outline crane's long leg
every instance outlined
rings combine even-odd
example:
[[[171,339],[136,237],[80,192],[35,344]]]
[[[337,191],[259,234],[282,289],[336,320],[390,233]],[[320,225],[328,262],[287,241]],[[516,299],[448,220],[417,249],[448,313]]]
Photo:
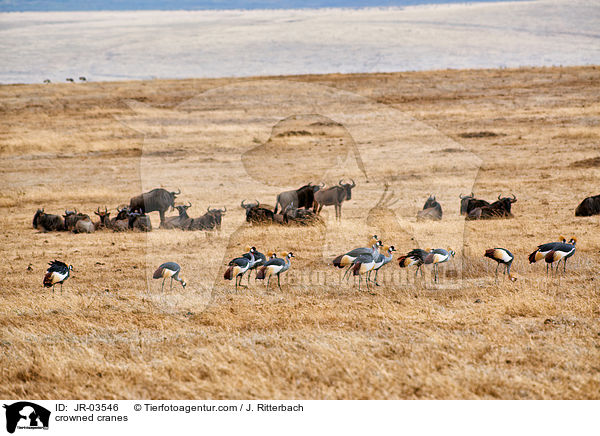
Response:
[[[280,280],[280,276],[281,275],[277,274],[278,284],[279,289],[281,292]]]
[[[346,279],[346,276],[352,267],[352,263],[346,270],[343,276],[342,281],[345,277]]]
[[[164,283],[165,279],[163,276],[163,279],[161,289],[161,293],[163,292],[164,288]]]
[[[269,275],[267,282],[266,290],[268,290],[271,276]]]
[[[173,278],[171,275],[170,286],[170,292],[172,290]]]
[[[376,286],[380,286],[377,281],[378,271],[379,270],[376,270],[374,282]]]
[[[498,263],[497,266],[495,276],[495,283],[497,283],[498,271],[498,270],[500,263]]]

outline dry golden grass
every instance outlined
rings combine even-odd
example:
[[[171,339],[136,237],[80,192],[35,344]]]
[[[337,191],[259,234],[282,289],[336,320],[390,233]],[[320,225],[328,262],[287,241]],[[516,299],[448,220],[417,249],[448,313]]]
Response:
[[[600,70],[596,67],[503,70],[451,71],[388,74],[304,76],[267,80],[199,80],[0,86],[0,169],[5,188],[0,195],[2,239],[0,338],[1,397],[9,398],[256,398],[593,399],[600,399],[599,217],[574,218],[574,208],[583,197],[597,193],[600,167],[590,164],[598,155],[600,111]],[[42,206],[54,214],[73,206],[88,213],[103,205],[113,209],[144,189],[160,186],[182,189],[181,201],[192,201],[191,216],[200,216],[208,205],[228,206],[222,232],[206,238],[205,233],[157,230],[149,234],[100,232],[93,234],[39,233],[30,227],[34,211]],[[358,292],[352,282],[339,284],[340,273],[327,264],[334,255],[364,243],[375,232],[403,253],[417,245],[455,248],[457,255],[439,284],[431,284],[429,269],[424,281],[406,283],[406,273],[394,262],[381,271],[379,288]],[[246,226],[239,204],[244,197],[274,204],[277,191],[311,181],[337,182],[341,177],[353,177],[358,183],[338,225],[327,210],[325,226],[301,227]],[[221,278],[227,259],[240,253],[248,242],[263,250],[291,250],[297,255],[280,291],[257,283],[238,293]],[[472,189],[487,199],[513,191],[518,197],[512,220],[465,223],[458,215],[458,194]],[[546,280],[543,264],[528,265],[527,256],[539,243],[555,240],[559,234],[578,236],[577,252],[560,280]],[[160,284],[148,278],[154,266],[165,260],[179,261],[190,286],[160,292]],[[482,257],[485,248],[507,247],[517,256],[512,268],[519,281],[493,283],[494,263]],[[47,262],[56,257],[76,267],[60,295],[40,286]],[[417,223],[414,217],[429,192],[435,192],[445,211],[443,222]],[[377,202],[387,182],[399,201],[391,207]],[[269,157],[273,150],[284,150],[288,159]],[[370,180],[367,184],[355,153],[359,154]],[[307,91],[320,98],[303,100]]]

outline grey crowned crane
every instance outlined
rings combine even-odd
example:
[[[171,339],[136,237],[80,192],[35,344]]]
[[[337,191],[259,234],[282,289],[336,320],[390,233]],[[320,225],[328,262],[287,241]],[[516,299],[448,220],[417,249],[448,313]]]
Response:
[[[158,279],[163,278],[161,289],[161,293],[164,288],[164,283],[166,278],[170,278],[170,290],[172,289],[173,279],[181,283],[183,288],[185,289],[186,283],[184,279],[179,276],[181,269],[180,265],[174,262],[165,262],[159,266],[157,270],[153,273],[153,279]]]
[[[563,272],[566,272],[566,260],[574,255],[576,248],[576,238],[571,238],[569,243],[559,243],[553,246],[552,250],[546,254],[545,258],[545,262],[552,267],[553,262],[557,261],[557,266],[555,272],[558,272],[558,266],[561,260],[563,261]]]
[[[354,262],[352,267],[353,275],[355,276],[359,275],[359,282],[358,289],[360,292],[360,286],[362,279],[362,275],[370,273],[375,267],[376,261],[379,257],[378,251],[377,254],[373,253],[367,254],[362,254],[357,257]],[[368,275],[366,280],[367,288],[369,290],[369,282]]]
[[[439,272],[439,264],[447,262],[453,257],[455,256],[455,252],[450,249],[446,250],[437,248],[430,251],[424,260],[424,264],[433,264],[434,282],[438,282]]]
[[[510,271],[511,266],[514,259],[514,255],[508,250],[504,248],[494,248],[492,249],[487,249],[485,252],[484,257],[487,257],[497,262],[497,266],[495,276],[495,283],[497,283],[498,271],[500,264],[502,264],[505,266],[503,274],[508,274],[509,279],[512,281],[516,281],[518,278],[511,276]]]
[[[63,262],[56,260],[49,262],[49,266],[43,280],[43,287],[52,287],[54,293],[54,287],[57,283],[61,285],[61,294],[63,289],[63,283],[70,277],[70,273],[73,269],[73,265],[68,265]]]
[[[371,272],[369,273],[368,280],[370,280],[370,276],[373,270],[375,274],[374,282],[376,286],[379,286],[377,279],[379,269],[380,269],[391,261],[393,257],[393,254],[396,250],[394,246],[384,246],[382,251],[386,254],[380,253],[379,255]]]
[[[398,259],[399,261],[399,266],[402,268],[406,268],[410,266],[416,266],[417,268],[415,272],[415,280],[420,269],[422,278],[423,276],[422,266],[424,263],[426,258],[429,253],[429,249],[425,250],[416,248],[412,250],[404,256],[402,256]],[[407,283],[408,281],[408,270],[407,272]]]
[[[547,254],[551,252],[555,247],[559,247],[562,244],[564,244],[568,241],[563,236],[559,236],[560,242],[555,242],[547,243],[539,245],[537,249],[533,252],[528,257],[530,264],[546,258]],[[546,266],[547,266],[547,276],[548,274],[549,267],[553,267],[552,262],[548,262]]]
[[[346,253],[336,257],[332,262],[335,267],[339,268],[343,268],[347,267],[343,277],[344,279],[352,267],[356,259],[361,255],[367,254],[371,254],[374,256],[379,256],[379,249],[382,245],[381,240],[380,242],[377,235],[373,235],[369,243],[370,247],[362,247],[354,249]]]
[[[251,247],[248,252],[241,256],[230,261],[227,269],[224,274],[224,280],[232,280],[235,276],[235,288],[237,292],[238,286],[247,287],[240,284],[245,272],[249,270],[256,260],[254,256],[255,251],[256,251],[255,247]]]
[[[249,284],[252,270],[257,270],[260,266],[264,265],[267,260],[267,258],[263,253],[259,252],[253,247],[246,247],[247,252],[241,256],[250,260],[253,255],[253,260],[248,270],[248,286]],[[255,250],[250,253],[251,248]]]
[[[266,288],[268,291],[271,275],[277,275],[278,285],[279,289],[281,290],[280,281],[280,274],[286,271],[290,268],[291,262],[291,258],[295,257],[292,252],[287,253],[283,253],[284,258],[273,257],[269,260],[261,267],[257,270],[256,279],[264,280],[268,276],[267,284]]]

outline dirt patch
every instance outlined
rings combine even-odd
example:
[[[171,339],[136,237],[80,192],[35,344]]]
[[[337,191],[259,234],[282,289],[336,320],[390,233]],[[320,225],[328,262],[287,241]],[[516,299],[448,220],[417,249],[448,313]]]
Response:
[[[493,137],[506,136],[506,134],[502,133],[497,133],[489,131],[481,131],[477,132],[465,132],[458,135],[459,136],[463,138],[484,138]]]

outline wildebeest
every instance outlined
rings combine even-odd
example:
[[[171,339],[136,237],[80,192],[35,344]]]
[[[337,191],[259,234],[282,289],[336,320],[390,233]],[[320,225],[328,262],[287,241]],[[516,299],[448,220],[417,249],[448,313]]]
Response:
[[[498,196],[498,200],[488,206],[478,207],[474,209],[467,215],[466,219],[469,220],[503,218],[512,218],[511,207],[512,203],[516,202],[517,198],[512,193],[512,198]]]
[[[282,215],[282,219],[283,223],[291,223],[289,222],[305,225],[313,224],[321,222],[321,218],[314,213],[313,211],[309,210],[296,208],[293,203],[288,205]],[[276,214],[276,219],[278,216]]]
[[[160,222],[162,227],[165,220],[165,213],[169,208],[173,208],[176,196],[181,193],[180,189],[176,192],[170,192],[162,188],[157,188],[132,198],[131,197],[129,208],[131,212],[150,213],[148,212],[158,211],[160,215]]]
[[[217,218],[215,214],[209,210],[205,214],[200,217],[191,219],[191,220],[186,230],[205,230],[209,231],[217,228]]]
[[[259,201],[257,200],[253,203],[247,203],[243,199],[240,206],[246,210],[246,222],[256,223],[273,222],[274,220],[274,214],[272,210],[264,207],[260,207]]]
[[[281,193],[277,196],[275,207],[273,212],[277,215],[278,207],[279,205],[281,208],[281,213],[283,213],[289,205],[293,204],[298,209],[302,208],[309,209],[313,207],[314,201],[314,194],[322,188],[324,187],[324,184],[320,185],[313,185],[310,183],[295,190],[286,191]]]
[[[326,189],[322,189],[316,192],[314,196],[314,212],[318,215],[324,206],[329,206],[333,205],[335,207],[336,219],[341,220],[341,208],[344,201],[351,199],[351,190],[356,186],[355,181],[351,179],[352,184],[346,183],[345,185],[341,179],[337,185]]]
[[[417,213],[417,221],[424,220],[442,220],[442,208],[440,204],[436,200],[435,195],[430,195],[425,204],[422,210]]]
[[[208,205],[207,212],[213,216],[215,223],[215,227],[217,231],[221,231],[222,217],[226,212],[227,210],[225,205],[223,209],[217,209],[213,208],[211,209]]]
[[[100,211],[99,207],[98,206],[97,211],[93,212],[99,217],[99,221],[95,222],[94,224],[96,228],[97,229],[110,227],[110,212],[108,212],[106,205],[104,211]]]
[[[33,228],[40,230],[43,232],[52,231],[61,231],[65,229],[64,224],[64,220],[60,215],[46,214],[43,208],[37,210],[34,216],[33,221]]]
[[[467,215],[474,209],[478,207],[490,206],[490,203],[484,200],[475,198],[473,192],[470,193],[472,194],[464,196],[461,193],[459,196],[461,200],[460,215]]]
[[[187,211],[192,205],[191,205],[190,201],[188,205],[179,205],[174,207],[178,212],[178,216],[167,217],[162,227],[169,229],[178,228],[183,229],[187,229],[192,219],[188,216]]]
[[[149,216],[143,213],[137,212],[130,212],[128,216],[129,220],[128,221],[128,225],[130,229],[136,229],[144,232],[148,232],[152,230],[152,226],[151,221]]]
[[[83,220],[87,220],[91,221],[90,217],[86,214],[80,213],[75,209],[74,211],[65,210],[65,214],[63,216],[66,230],[71,231],[75,231],[75,228],[78,221]]]
[[[600,194],[595,196],[591,196],[584,199],[577,207],[575,211],[575,216],[583,217],[584,216],[590,216],[600,214]]]
[[[77,220],[73,229],[74,234],[75,233],[91,233],[95,231],[95,227],[90,217],[86,216],[81,219]]]
[[[114,231],[125,231],[129,229],[129,209],[125,207],[126,208],[119,209],[117,206],[117,216],[109,220],[110,228]]]

